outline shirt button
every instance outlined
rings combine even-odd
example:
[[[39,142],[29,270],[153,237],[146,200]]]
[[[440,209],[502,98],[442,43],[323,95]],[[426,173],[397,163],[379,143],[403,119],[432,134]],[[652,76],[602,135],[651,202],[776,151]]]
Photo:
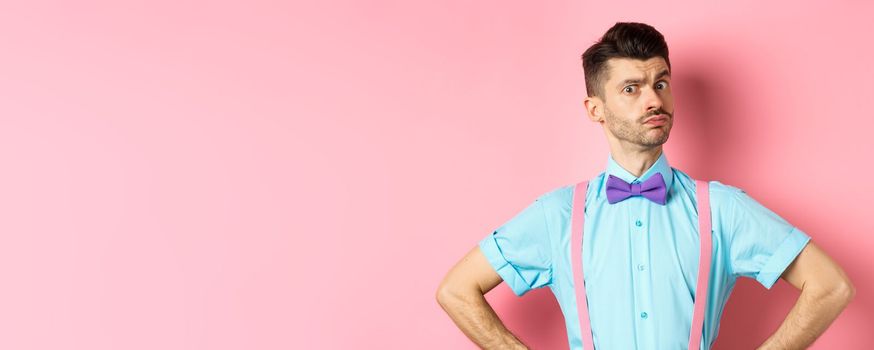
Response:
[[[641,227],[642,225],[642,221],[638,220],[635,223],[635,224],[637,227]]]
[[[637,267],[639,271],[643,271],[645,268],[643,264],[639,264]]]
[[[642,312],[640,315],[640,316],[642,319],[646,319],[648,316],[649,315],[645,312]]]

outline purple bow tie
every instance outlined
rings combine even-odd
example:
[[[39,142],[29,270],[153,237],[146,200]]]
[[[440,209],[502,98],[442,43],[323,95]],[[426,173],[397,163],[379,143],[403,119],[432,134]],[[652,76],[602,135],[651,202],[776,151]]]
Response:
[[[606,192],[609,204],[614,204],[633,196],[637,196],[641,195],[654,202],[662,205],[666,205],[666,186],[661,173],[657,173],[642,183],[630,184],[615,176],[609,175],[606,186]]]

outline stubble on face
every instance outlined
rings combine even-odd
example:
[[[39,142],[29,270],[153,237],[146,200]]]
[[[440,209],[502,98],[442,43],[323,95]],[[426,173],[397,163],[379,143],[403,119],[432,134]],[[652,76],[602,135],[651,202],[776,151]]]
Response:
[[[645,147],[655,147],[664,144],[668,139],[673,121],[673,114],[660,109],[649,112],[639,118],[633,118],[629,119],[618,117],[605,107],[605,124],[614,136],[623,141],[638,145]],[[664,125],[655,127],[644,124],[644,120],[649,117],[658,114],[664,114],[668,115],[668,122]]]

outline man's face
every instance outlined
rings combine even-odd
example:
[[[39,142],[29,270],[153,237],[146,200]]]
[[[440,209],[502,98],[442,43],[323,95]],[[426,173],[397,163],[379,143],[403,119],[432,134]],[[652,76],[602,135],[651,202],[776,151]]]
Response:
[[[622,58],[612,58],[607,61],[608,71],[608,78],[603,87],[603,114],[601,120],[609,137],[621,142],[649,148],[661,145],[667,141],[673,122],[673,99],[671,89],[669,68],[662,57],[655,57],[645,60]]]

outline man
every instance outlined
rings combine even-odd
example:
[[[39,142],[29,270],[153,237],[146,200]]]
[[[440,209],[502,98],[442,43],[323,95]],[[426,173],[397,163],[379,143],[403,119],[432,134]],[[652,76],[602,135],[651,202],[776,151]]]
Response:
[[[668,48],[661,33],[643,23],[617,23],[582,55],[587,92],[584,104],[589,119],[602,125],[610,148],[606,171],[589,181],[585,193],[585,234],[583,254],[587,307],[595,349],[684,349],[688,347],[699,260],[699,236],[695,180],[676,168],[670,167],[662,148],[672,128],[674,111]],[[856,290],[841,268],[810,240],[809,236],[748,196],[742,189],[711,180],[709,190],[712,225],[712,261],[700,349],[710,349],[717,335],[719,318],[738,276],[753,278],[769,290],[780,277],[801,291],[797,302],[777,331],[762,344],[761,349],[805,349],[824,331],[853,298]],[[437,291],[437,301],[457,325],[475,344],[488,349],[526,349],[525,345],[504,326],[483,296],[504,280],[518,297],[535,288],[550,286],[564,312],[570,349],[583,348],[574,290],[570,252],[572,204],[575,184],[550,190],[486,237],[449,271]],[[606,193],[607,184],[620,180],[630,186],[654,183],[664,189],[662,198],[634,195],[616,199]]]

